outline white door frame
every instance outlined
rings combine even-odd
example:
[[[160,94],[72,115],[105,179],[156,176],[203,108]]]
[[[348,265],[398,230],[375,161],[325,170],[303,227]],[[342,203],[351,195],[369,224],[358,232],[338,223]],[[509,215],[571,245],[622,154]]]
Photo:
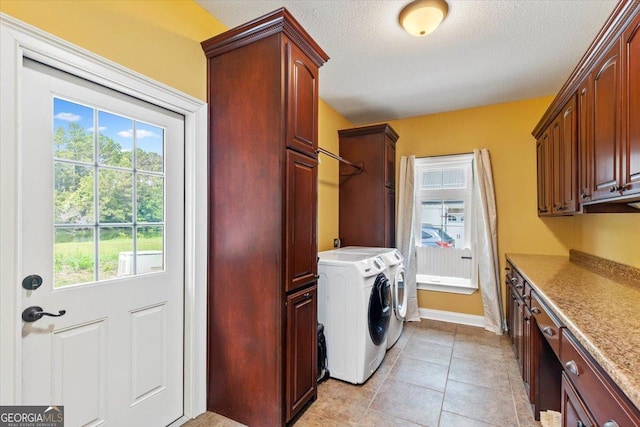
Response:
[[[0,405],[21,405],[21,336],[22,322],[19,310],[21,306],[21,280],[18,276],[20,245],[19,232],[21,223],[19,178],[20,174],[21,116],[21,86],[23,57],[27,57],[102,85],[178,113],[185,116],[185,241],[184,374],[184,415],[177,424],[205,412],[206,404],[207,234],[207,106],[204,102],[155,81],[0,12],[0,301]]]

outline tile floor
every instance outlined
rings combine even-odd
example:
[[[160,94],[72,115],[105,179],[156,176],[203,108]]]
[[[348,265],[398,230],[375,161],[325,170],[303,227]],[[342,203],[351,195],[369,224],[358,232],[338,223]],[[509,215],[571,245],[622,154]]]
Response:
[[[539,423],[534,420],[508,337],[500,337],[479,328],[424,320],[419,323],[408,323],[402,336],[393,348],[389,350],[381,366],[364,385],[358,386],[331,379],[320,384],[317,398],[295,422],[295,426],[324,427],[338,426],[371,427],[385,426],[394,427],[424,426],[457,427],[484,427],[489,426],[540,427]],[[236,427],[242,425],[210,412],[187,423],[185,427],[202,427],[207,426]]]

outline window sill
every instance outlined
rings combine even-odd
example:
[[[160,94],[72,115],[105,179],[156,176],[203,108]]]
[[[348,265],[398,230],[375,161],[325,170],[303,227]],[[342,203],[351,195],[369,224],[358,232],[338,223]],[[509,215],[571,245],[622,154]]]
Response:
[[[416,274],[417,290],[425,290],[459,294],[470,295],[479,289],[468,279],[449,277],[436,277],[423,274]]]

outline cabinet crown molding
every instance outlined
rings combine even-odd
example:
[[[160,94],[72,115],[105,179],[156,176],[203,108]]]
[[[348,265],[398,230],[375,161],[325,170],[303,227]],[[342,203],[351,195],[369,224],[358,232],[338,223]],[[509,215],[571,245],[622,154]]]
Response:
[[[319,67],[329,60],[329,57],[290,13],[285,7],[278,9],[202,42],[201,45],[207,57],[211,58],[225,53],[244,45],[252,43],[278,33],[283,33],[288,37]]]

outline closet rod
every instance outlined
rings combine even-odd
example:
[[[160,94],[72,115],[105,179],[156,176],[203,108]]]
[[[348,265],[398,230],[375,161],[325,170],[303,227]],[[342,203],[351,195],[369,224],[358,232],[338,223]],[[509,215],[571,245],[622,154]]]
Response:
[[[351,162],[322,148],[318,147],[316,151],[317,153],[321,153],[326,155],[339,161],[349,165],[357,169],[359,174],[363,169],[363,165],[361,164],[359,165]]]

